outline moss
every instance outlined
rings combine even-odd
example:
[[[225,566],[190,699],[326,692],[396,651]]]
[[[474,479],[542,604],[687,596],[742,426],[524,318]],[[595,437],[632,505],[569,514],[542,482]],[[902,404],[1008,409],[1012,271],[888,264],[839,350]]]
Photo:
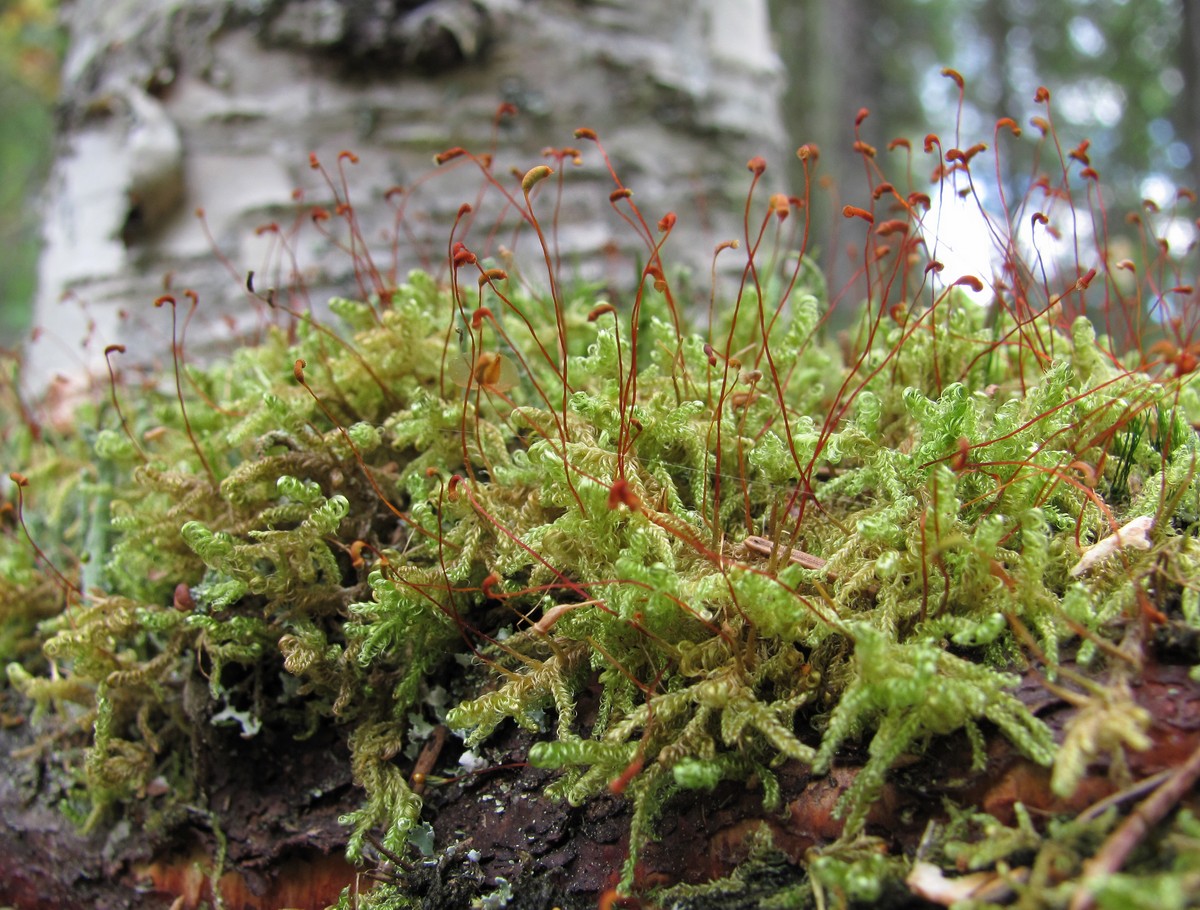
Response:
[[[72,592],[56,614],[44,607],[50,572],[12,533],[5,540],[0,608],[19,616],[2,643],[12,685],[44,709],[85,711],[94,735],[82,773],[97,822],[140,799],[167,769],[195,795],[194,719],[235,721],[249,737],[266,724],[303,736],[325,723],[345,729],[363,804],[347,817],[350,857],[361,860],[375,837],[386,855],[404,856],[423,805],[397,761],[425,708],[422,701],[456,655],[476,670],[444,718],[473,748],[510,720],[536,736],[528,762],[562,772],[550,792],[577,805],[606,792],[624,793],[634,804],[630,848],[618,890],[635,891],[639,856],[674,793],[752,779],[771,811],[781,804],[778,770],[791,761],[824,775],[855,742],[867,759],[838,804],[841,840],[811,858],[804,890],[780,890],[773,902],[872,903],[898,884],[910,862],[866,838],[867,818],[900,760],[963,730],[977,769],[987,764],[984,728],[995,729],[1032,762],[1054,769],[1054,791],[1070,794],[1092,758],[1145,747],[1145,719],[1120,686],[1076,688],[1081,709],[1062,742],[1015,692],[1028,654],[1053,677],[1068,646],[1082,663],[1112,652],[1159,580],[1194,577],[1197,500],[1194,378],[1125,368],[1083,317],[1069,322],[1051,305],[1032,315],[979,307],[952,289],[906,309],[867,308],[841,347],[822,330],[825,290],[808,267],[796,271],[807,284],[744,284],[725,317],[706,330],[687,328],[654,257],[631,304],[609,306],[594,289],[541,298],[496,269],[477,268],[479,295],[416,272],[380,299],[333,302],[338,323],[321,327],[308,318],[190,376],[177,395],[126,388],[64,444],[12,437],[13,458],[40,465],[17,509],[31,536],[88,556],[85,594]],[[1083,573],[1082,552],[1137,516],[1154,518],[1146,548],[1120,547]],[[402,884],[385,885],[368,899],[376,908],[409,906]],[[599,708],[584,716],[578,699],[595,684]],[[1042,834],[1021,829],[1020,849],[1037,849]],[[197,715],[193,667],[208,680]],[[1190,590],[1180,620],[1198,626]],[[463,247],[453,276],[478,263]],[[979,844],[954,849],[977,860]]]

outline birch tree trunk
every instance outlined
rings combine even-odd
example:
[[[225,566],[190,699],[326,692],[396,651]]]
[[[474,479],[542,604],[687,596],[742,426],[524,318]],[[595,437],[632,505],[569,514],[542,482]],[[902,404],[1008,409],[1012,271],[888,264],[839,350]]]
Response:
[[[454,145],[487,152],[500,104],[512,103],[520,112],[499,122],[497,175],[539,163],[543,147],[580,145],[572,131],[582,125],[596,130],[651,224],[670,209],[680,217],[666,255],[707,272],[714,245],[740,233],[739,204],[747,183],[744,162],[754,154],[779,162],[785,149],[779,101],[783,80],[768,28],[765,0],[429,0],[273,0],[198,0],[147,4],[129,0],[80,0],[64,9],[71,41],[65,66],[61,137],[48,191],[35,323],[43,329],[28,353],[26,384],[40,388],[56,373],[102,373],[105,345],[127,343],[127,359],[170,356],[170,318],[150,305],[166,288],[196,290],[202,303],[188,337],[189,352],[246,324],[249,306],[233,275],[263,267],[272,237],[254,235],[262,224],[294,217],[296,189],[316,203],[331,195],[308,163],[313,152],[333,171],[340,150],[353,150],[359,162],[347,176],[358,217],[372,232],[391,228],[395,207],[383,196],[391,186],[409,187],[432,168],[432,155]],[[558,235],[564,261],[592,278],[603,274],[606,248],[637,249],[638,242],[608,204],[613,184],[597,153],[584,143],[585,166],[572,170]],[[419,217],[417,242],[400,248],[400,274],[430,256],[444,262],[449,234],[459,204],[472,201],[479,181],[455,178],[430,181],[408,205]],[[348,258],[316,242],[299,252],[306,283],[316,291],[355,292]],[[195,213],[199,208],[232,269],[222,264]]]

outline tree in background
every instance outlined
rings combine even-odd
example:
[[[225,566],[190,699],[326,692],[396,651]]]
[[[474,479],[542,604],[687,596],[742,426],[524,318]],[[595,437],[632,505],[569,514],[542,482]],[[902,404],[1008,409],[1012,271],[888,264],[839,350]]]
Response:
[[[318,305],[326,291],[348,292],[345,256],[330,255],[330,238],[308,231],[315,241],[278,259],[283,233],[256,229],[293,223],[306,206],[330,204],[331,187],[308,166],[311,152],[333,172],[343,169],[366,237],[374,241],[396,222],[395,205],[419,214],[428,231],[396,240],[398,278],[411,266],[444,267],[448,232],[461,205],[475,199],[476,185],[464,173],[425,181],[435,155],[453,146],[497,154],[494,172],[510,184],[509,165],[527,162],[546,146],[572,147],[578,126],[596,130],[651,223],[673,210],[679,214],[669,256],[707,270],[715,245],[741,233],[733,199],[741,194],[742,163],[757,153],[781,161],[787,149],[778,104],[783,74],[771,45],[765,2],[676,0],[663,4],[437,0],[333,3],[305,0],[266,4],[241,0],[145,4],[82,0],[63,10],[70,41],[64,67],[60,142],[49,186],[36,322],[53,327],[29,352],[27,379],[37,386],[59,370],[103,369],[102,347],[139,337],[139,355],[160,356],[171,347],[150,304],[165,287],[196,290],[204,312],[189,340],[203,346],[206,333],[228,335],[221,318],[254,320],[238,287],[249,269],[281,287],[296,283],[298,268]],[[556,242],[569,271],[604,281],[611,250],[641,246],[609,202],[615,183],[593,148],[583,143],[584,158],[551,154],[548,164],[569,174]],[[64,293],[86,307],[87,319],[62,317]]]
[[[52,130],[50,106],[58,90],[59,35],[54,23],[55,5],[51,0],[19,0],[0,5],[0,172],[4,178],[0,183],[0,346],[10,345],[29,324],[28,301],[32,298],[38,221],[34,213],[34,191],[45,175]]]
[[[1059,132],[1071,146],[1086,137],[1091,141],[1088,150],[1111,212],[1124,213],[1149,198],[1162,208],[1174,203],[1177,187],[1200,188],[1200,161],[1191,151],[1200,145],[1200,17],[1195,0],[1157,0],[1147,3],[1113,0],[957,2],[950,0],[890,0],[869,4],[856,0],[835,4],[775,1],[772,8],[780,51],[790,75],[784,109],[793,140],[821,145],[825,170],[844,188],[862,166],[852,149],[854,117],[861,107],[872,112],[862,126],[864,138],[882,150],[893,137],[904,136],[917,143],[930,130],[949,136],[954,126],[957,87],[940,73],[950,65],[967,79],[967,99],[962,120],[964,136],[986,136],[997,119],[1008,116],[1027,128],[1031,117],[1043,112],[1033,99],[1039,84],[1051,88]],[[1022,143],[1006,151],[1000,167],[1010,198],[1019,197],[1029,185],[1029,162],[1020,158]],[[1191,240],[1190,219],[1182,219],[1177,243],[1180,253]],[[826,267],[845,277],[847,266],[827,255]],[[825,224],[841,206],[827,208]]]

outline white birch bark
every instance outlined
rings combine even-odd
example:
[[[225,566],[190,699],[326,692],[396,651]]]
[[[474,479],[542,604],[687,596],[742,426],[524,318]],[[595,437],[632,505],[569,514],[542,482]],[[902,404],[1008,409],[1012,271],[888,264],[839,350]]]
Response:
[[[761,154],[781,170],[787,148],[779,107],[782,79],[763,0],[267,0],[76,0],[64,13],[71,37],[64,75],[63,126],[47,198],[35,322],[44,328],[27,354],[27,385],[40,388],[56,373],[102,372],[105,345],[127,344],[125,362],[170,357],[169,316],[151,304],[165,289],[195,289],[202,303],[188,337],[189,357],[210,341],[257,319],[243,290],[218,259],[194,212],[202,208],[217,244],[239,273],[263,269],[270,236],[255,236],[257,226],[294,217],[296,188],[315,204],[330,196],[308,161],[312,151],[332,170],[343,148],[359,156],[349,175],[356,212],[372,238],[392,226],[393,210],[383,193],[394,185],[409,186],[433,167],[432,155],[456,144],[486,152],[499,104],[512,101],[521,112],[501,125],[496,174],[540,163],[543,146],[579,146],[586,163],[571,170],[559,238],[567,271],[609,278],[611,240],[628,252],[640,246],[608,204],[613,185],[594,147],[572,138],[576,126],[597,131],[651,225],[670,209],[679,215],[666,257],[695,267],[703,287],[714,245],[740,234],[740,204],[748,181],[745,160]],[[473,201],[479,181],[460,168],[452,179],[431,180],[409,203],[421,241],[442,259],[459,204]],[[300,252],[313,293],[356,293],[348,259],[314,238]],[[403,245],[402,267],[420,265],[418,249]]]

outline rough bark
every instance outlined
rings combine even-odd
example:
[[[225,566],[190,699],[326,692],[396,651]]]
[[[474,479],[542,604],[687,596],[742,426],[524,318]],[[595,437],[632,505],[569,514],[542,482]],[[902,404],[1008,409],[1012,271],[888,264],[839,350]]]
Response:
[[[168,286],[200,293],[202,314],[189,335],[190,348],[227,333],[224,316],[246,326],[245,296],[217,257],[194,212],[202,208],[217,244],[239,272],[263,267],[271,237],[255,237],[254,228],[294,213],[293,190],[302,188],[312,203],[330,196],[308,165],[311,151],[333,168],[343,148],[360,156],[349,181],[359,218],[371,233],[391,228],[394,210],[383,194],[393,186],[410,186],[432,168],[432,155],[456,144],[485,153],[492,142],[497,107],[509,101],[521,112],[501,122],[496,173],[538,164],[543,147],[578,145],[572,131],[582,125],[597,130],[649,219],[673,210],[680,216],[669,250],[672,260],[707,269],[714,245],[741,232],[732,200],[745,190],[743,163],[756,153],[779,160],[785,142],[778,102],[783,81],[762,2],[672,0],[654,5],[627,0],[389,0],[378,2],[207,0],[151,4],[82,0],[65,9],[71,41],[65,65],[60,144],[49,187],[35,322],[43,333],[29,351],[26,381],[37,388],[56,372],[102,371],[105,345],[132,342],[129,358],[169,352],[169,327],[150,305]],[[603,274],[604,251],[612,241],[629,250],[638,243],[608,204],[613,184],[595,153],[587,148],[559,222],[562,257],[592,279]],[[453,180],[430,181],[411,205],[419,214],[417,245],[402,250],[401,270],[444,255],[456,209],[474,198],[476,182]],[[347,257],[314,241],[298,253],[309,287],[354,293]]]

